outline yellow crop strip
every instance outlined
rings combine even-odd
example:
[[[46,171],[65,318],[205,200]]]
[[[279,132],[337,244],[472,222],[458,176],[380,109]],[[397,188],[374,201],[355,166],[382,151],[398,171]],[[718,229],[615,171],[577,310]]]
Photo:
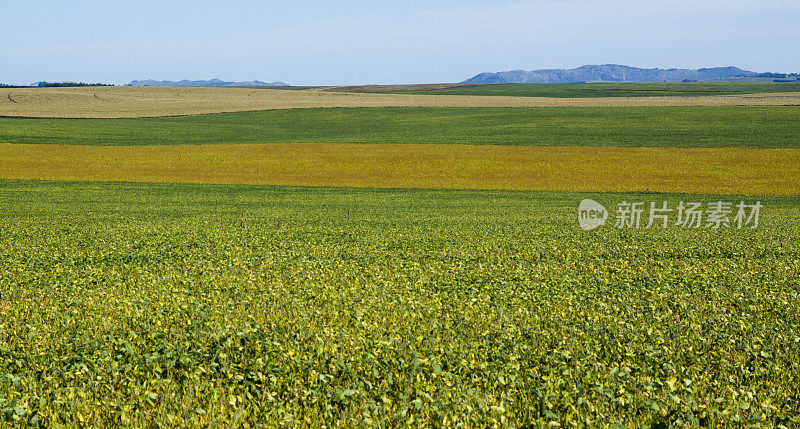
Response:
[[[678,192],[710,194],[800,195],[800,149],[569,147],[405,144],[267,143],[163,146],[97,146],[18,144],[0,144],[0,179],[19,179],[242,184],[396,188],[543,190],[564,191],[633,191]]]
[[[703,96],[683,96],[576,98],[519,97],[497,96],[343,93],[315,90],[284,90],[241,88],[175,87],[90,87],[86,88],[17,88],[3,89],[0,93],[0,116],[70,118],[119,118],[188,115],[275,109],[353,107],[636,107],[659,106],[721,106],[800,105],[800,92]]]

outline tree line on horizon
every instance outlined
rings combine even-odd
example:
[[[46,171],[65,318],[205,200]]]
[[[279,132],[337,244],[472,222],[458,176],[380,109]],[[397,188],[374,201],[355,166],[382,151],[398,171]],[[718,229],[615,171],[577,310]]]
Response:
[[[12,85],[4,84],[0,83],[0,87],[7,88],[17,88],[40,87],[83,87],[106,86],[114,86],[113,84],[95,83],[73,82],[51,82],[41,81],[28,86],[22,85]]]

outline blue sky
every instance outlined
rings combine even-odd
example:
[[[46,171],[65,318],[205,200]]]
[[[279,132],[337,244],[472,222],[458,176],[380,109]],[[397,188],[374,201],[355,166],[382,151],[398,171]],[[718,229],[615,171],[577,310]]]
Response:
[[[0,5],[4,17],[0,32],[0,83],[28,84],[38,80],[125,83],[135,79],[204,79],[282,81],[298,85],[335,84],[457,82],[480,72],[540,68],[570,68],[585,64],[616,63],[642,67],[698,67],[734,65],[757,71],[800,72],[800,2],[793,0],[726,0],[555,0],[509,1],[440,0],[391,2],[350,0],[293,2],[227,1],[148,1],[128,2],[76,0],[42,2],[3,1]]]

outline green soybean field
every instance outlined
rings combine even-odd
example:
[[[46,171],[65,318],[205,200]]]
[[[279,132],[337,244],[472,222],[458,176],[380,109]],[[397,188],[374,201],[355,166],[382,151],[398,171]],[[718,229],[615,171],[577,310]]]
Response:
[[[736,197],[764,204],[759,228],[686,229],[682,228],[618,229],[610,225],[588,232],[578,226],[575,209],[585,194],[558,192],[468,191],[22,181],[0,182],[0,426],[83,427],[172,427],[333,426],[492,427],[733,426],[792,427],[800,425],[800,261],[798,197]],[[618,201],[730,200],[727,196],[598,193],[589,196],[612,207]]]

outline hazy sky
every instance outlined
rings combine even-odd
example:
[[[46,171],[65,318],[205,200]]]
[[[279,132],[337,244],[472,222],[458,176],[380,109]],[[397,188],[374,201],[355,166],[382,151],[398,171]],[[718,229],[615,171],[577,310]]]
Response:
[[[587,64],[616,63],[641,67],[672,67],[691,68],[734,65],[756,71],[800,72],[800,0],[667,0],[536,0],[532,1],[412,0],[397,2],[342,0],[335,1],[273,2],[243,0],[213,1],[36,1],[0,0],[3,19],[0,28],[0,83],[28,84],[39,80],[126,83],[135,79],[204,79],[282,81],[298,85],[327,84],[458,82],[484,71],[549,68],[569,68]]]

